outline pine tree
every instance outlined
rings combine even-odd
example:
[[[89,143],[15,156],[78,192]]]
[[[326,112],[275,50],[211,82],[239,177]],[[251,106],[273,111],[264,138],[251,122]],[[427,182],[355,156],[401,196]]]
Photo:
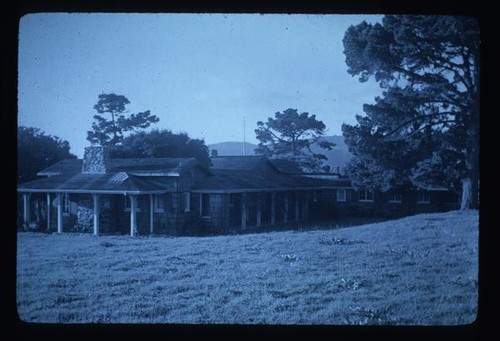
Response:
[[[98,96],[98,101],[94,108],[98,114],[93,116],[95,121],[92,125],[92,130],[87,132],[87,139],[92,143],[104,146],[114,146],[119,145],[122,141],[126,132],[136,132],[147,128],[152,124],[157,123],[160,119],[156,116],[151,114],[149,110],[125,117],[126,107],[130,102],[125,96],[112,93],[108,94],[104,93]],[[104,114],[110,114],[110,119],[105,117]]]
[[[276,112],[274,118],[270,117],[266,122],[259,121],[255,130],[256,138],[260,141],[258,146],[256,152],[270,158],[281,159],[292,163],[301,169],[307,171],[318,171],[323,169],[322,162],[327,159],[325,155],[320,153],[315,153],[311,150],[311,146],[316,144],[323,149],[331,150],[334,144],[322,139],[325,133],[326,127],[322,121],[316,119],[316,116],[305,112],[299,114],[297,110],[290,108],[281,112]]]
[[[353,76],[357,75],[362,83],[373,76],[384,91],[381,97],[377,97],[374,104],[364,104],[365,116],[357,116],[358,125],[343,125],[343,132],[354,158],[349,168],[354,183],[367,185],[384,190],[392,186],[442,186],[462,192],[462,209],[478,207],[479,151],[479,97],[480,45],[478,21],[474,18],[454,16],[420,16],[390,15],[383,18],[382,23],[370,24],[364,22],[347,30],[343,40],[348,71]]]

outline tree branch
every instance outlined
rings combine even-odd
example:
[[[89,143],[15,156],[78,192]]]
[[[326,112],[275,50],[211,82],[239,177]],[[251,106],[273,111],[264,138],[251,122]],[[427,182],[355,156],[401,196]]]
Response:
[[[423,115],[419,117],[416,117],[403,123],[385,135],[385,137],[387,137],[396,133],[406,126],[407,126],[412,123],[414,123],[420,120],[425,120],[426,118],[443,116],[444,115],[459,114],[459,112],[447,111],[443,112],[428,114]],[[440,122],[436,122],[431,124],[434,125],[432,126],[442,123]],[[455,122],[453,121],[448,121],[451,122]]]

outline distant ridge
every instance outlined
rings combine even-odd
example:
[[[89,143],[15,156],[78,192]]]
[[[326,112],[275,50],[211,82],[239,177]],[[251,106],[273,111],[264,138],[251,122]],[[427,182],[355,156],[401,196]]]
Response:
[[[353,155],[350,153],[346,144],[345,144],[343,136],[334,135],[332,136],[325,136],[324,139],[337,145],[330,151],[322,149],[317,146],[312,147],[312,151],[316,153],[323,153],[329,160],[324,164],[332,167],[344,167]],[[243,156],[243,142],[229,141],[213,144],[209,144],[208,147],[210,151],[213,149],[217,150],[218,156]],[[246,155],[255,155],[256,144],[246,142],[245,147]]]
[[[230,141],[228,142],[224,142],[213,144],[209,144],[208,147],[210,151],[214,149],[217,150],[219,156],[240,156],[244,155],[243,142],[236,142]],[[246,141],[245,146],[246,155],[255,155],[255,149],[258,145],[247,142]]]

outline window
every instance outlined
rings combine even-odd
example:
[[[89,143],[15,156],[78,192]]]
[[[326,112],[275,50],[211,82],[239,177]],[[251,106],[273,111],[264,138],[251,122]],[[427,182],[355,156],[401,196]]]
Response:
[[[202,193],[200,197],[200,212],[202,216],[209,216],[210,212],[210,194],[208,193]]]
[[[337,191],[336,198],[337,202],[345,202],[346,200],[346,189],[337,189]]]
[[[430,203],[430,196],[429,192],[425,191],[418,191],[418,196],[417,203]]]
[[[389,201],[391,203],[401,203],[402,201],[402,195],[399,193],[392,193],[394,194],[390,194]]]
[[[369,202],[373,202],[373,191],[367,190],[361,190],[359,193],[359,201]]]
[[[163,195],[155,195],[154,198],[154,211],[157,212],[164,212],[165,204],[165,196]]]
[[[70,195],[69,193],[65,193],[63,196],[63,212],[66,213],[70,213],[71,203],[70,199]]]
[[[189,212],[190,210],[190,192],[184,192],[182,195],[182,208],[184,212]]]

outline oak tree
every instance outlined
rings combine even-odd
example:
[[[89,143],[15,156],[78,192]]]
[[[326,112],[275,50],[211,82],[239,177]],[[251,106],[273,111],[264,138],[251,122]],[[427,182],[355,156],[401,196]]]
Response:
[[[18,183],[26,182],[36,179],[36,174],[40,171],[64,159],[73,159],[77,157],[71,153],[69,142],[56,136],[47,135],[38,128],[21,126],[17,129],[17,179]]]
[[[139,132],[128,136],[123,139],[121,145],[110,148],[110,153],[111,157],[122,158],[126,158],[167,157],[194,157],[203,165],[208,167],[210,163],[208,148],[205,144],[204,140],[190,138],[188,134],[184,133],[174,133],[169,130],[162,130],[154,129],[149,132]]]

